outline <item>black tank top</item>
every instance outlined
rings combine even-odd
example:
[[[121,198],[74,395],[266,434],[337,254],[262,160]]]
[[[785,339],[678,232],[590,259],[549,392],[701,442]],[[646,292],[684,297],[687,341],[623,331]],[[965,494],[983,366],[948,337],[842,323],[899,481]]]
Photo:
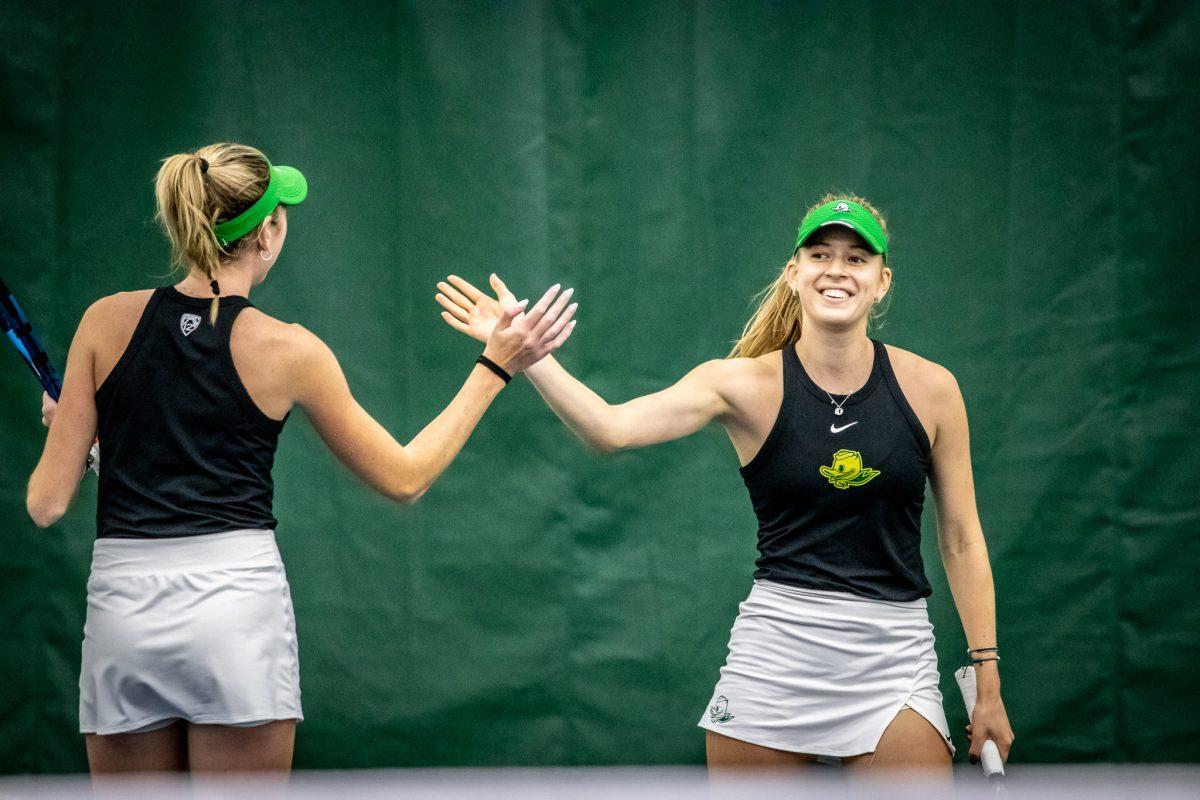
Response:
[[[868,382],[845,401],[842,415],[835,415],[830,397],[808,377],[792,345],[782,349],[783,399],[777,419],[759,452],[741,471],[759,521],[758,557],[754,576],[812,589],[847,592],[873,599],[907,601],[931,595],[920,552],[920,524],[926,480],[931,462],[931,447],[925,431],[900,390],[883,344],[873,339],[874,361]]]
[[[230,350],[230,331],[239,312],[253,305],[244,297],[222,297],[215,327],[208,322],[210,300],[187,297],[170,286],[154,290],[128,346],[96,394],[101,460],[98,494],[97,537],[147,538],[201,535],[245,529],[274,529],[272,468],[278,437],[284,422],[270,419],[254,404],[236,372]]]

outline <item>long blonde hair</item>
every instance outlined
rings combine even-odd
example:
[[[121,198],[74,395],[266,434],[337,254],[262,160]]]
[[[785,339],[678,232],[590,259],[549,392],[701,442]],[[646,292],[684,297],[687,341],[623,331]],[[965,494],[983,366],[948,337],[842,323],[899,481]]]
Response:
[[[215,226],[244,212],[264,194],[269,180],[269,163],[263,153],[253,147],[232,143],[218,143],[199,148],[195,152],[176,154],[164,159],[155,179],[156,217],[170,241],[172,252],[172,266],[185,272],[196,269],[210,281],[216,280],[218,270],[236,251],[254,238],[257,227],[226,248],[221,245],[214,234]],[[210,323],[215,324],[220,299],[215,293],[210,309]]]
[[[733,347],[727,358],[746,357],[753,358],[781,348],[801,339],[802,315],[800,301],[788,285],[785,264],[778,277],[755,296],[756,309],[746,324],[740,337]],[[887,226],[885,216],[867,201],[859,196],[832,193],[824,196],[809,208],[804,217],[823,204],[836,200],[846,200],[860,204],[872,214],[886,234]],[[870,311],[869,322],[877,325],[885,314],[890,302],[890,291],[886,299]]]

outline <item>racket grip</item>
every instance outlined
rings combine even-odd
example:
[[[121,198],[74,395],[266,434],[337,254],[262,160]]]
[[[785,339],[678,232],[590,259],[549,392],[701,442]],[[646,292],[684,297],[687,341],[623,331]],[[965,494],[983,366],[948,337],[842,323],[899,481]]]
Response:
[[[981,753],[981,758],[982,770],[986,776],[990,778],[994,776],[1003,776],[1005,771],[1002,760],[995,742],[989,739],[984,744]]]
[[[973,666],[964,666],[954,672],[956,681],[960,689],[969,718],[972,718],[977,695],[975,670]],[[1005,775],[1003,763],[996,745],[993,740],[986,740],[981,751],[981,767],[985,777],[992,778]]]
[[[90,470],[98,476],[99,472],[100,455],[98,442],[95,442],[91,447],[87,461],[87,466],[85,472]]]

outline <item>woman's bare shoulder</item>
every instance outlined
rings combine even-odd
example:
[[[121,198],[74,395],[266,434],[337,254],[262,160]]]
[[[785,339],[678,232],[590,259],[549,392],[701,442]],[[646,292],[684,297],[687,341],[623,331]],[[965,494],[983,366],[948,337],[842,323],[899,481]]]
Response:
[[[944,366],[910,351],[886,343],[887,353],[897,379],[907,393],[909,387],[936,396],[941,396],[957,391],[957,382],[953,374]]]
[[[738,357],[722,359],[711,363],[718,365],[721,390],[731,399],[751,399],[760,395],[764,390],[779,384],[782,362],[780,351],[774,351],[755,357]]]
[[[113,347],[122,352],[130,340],[154,290],[147,289],[121,292],[99,298],[88,307],[80,322],[77,334],[78,339],[87,346],[96,348],[98,352],[106,352]]]
[[[944,366],[906,350],[885,344],[891,365],[900,389],[925,429],[931,444],[936,443],[939,429],[943,423],[960,417],[963,409],[963,399],[954,375]]]
[[[240,351],[254,353],[261,359],[276,360],[290,364],[301,363],[328,352],[328,348],[319,337],[300,324],[282,321],[252,306],[240,313],[234,331],[236,345]]]
[[[149,289],[120,292],[102,297],[93,302],[85,312],[84,319],[89,321],[110,323],[122,321],[133,317],[135,324],[155,290]]]
[[[779,350],[755,357],[733,357],[719,358],[706,362],[701,366],[723,380],[732,381],[751,381],[777,374],[780,368],[781,360]]]

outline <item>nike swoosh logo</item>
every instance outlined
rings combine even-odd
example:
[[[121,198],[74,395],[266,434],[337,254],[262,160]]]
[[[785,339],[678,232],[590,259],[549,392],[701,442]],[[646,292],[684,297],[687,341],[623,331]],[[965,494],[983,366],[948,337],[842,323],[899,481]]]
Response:
[[[835,427],[832,423],[830,429],[831,433],[839,433],[844,430],[858,423],[859,422],[855,421],[841,427]]]

